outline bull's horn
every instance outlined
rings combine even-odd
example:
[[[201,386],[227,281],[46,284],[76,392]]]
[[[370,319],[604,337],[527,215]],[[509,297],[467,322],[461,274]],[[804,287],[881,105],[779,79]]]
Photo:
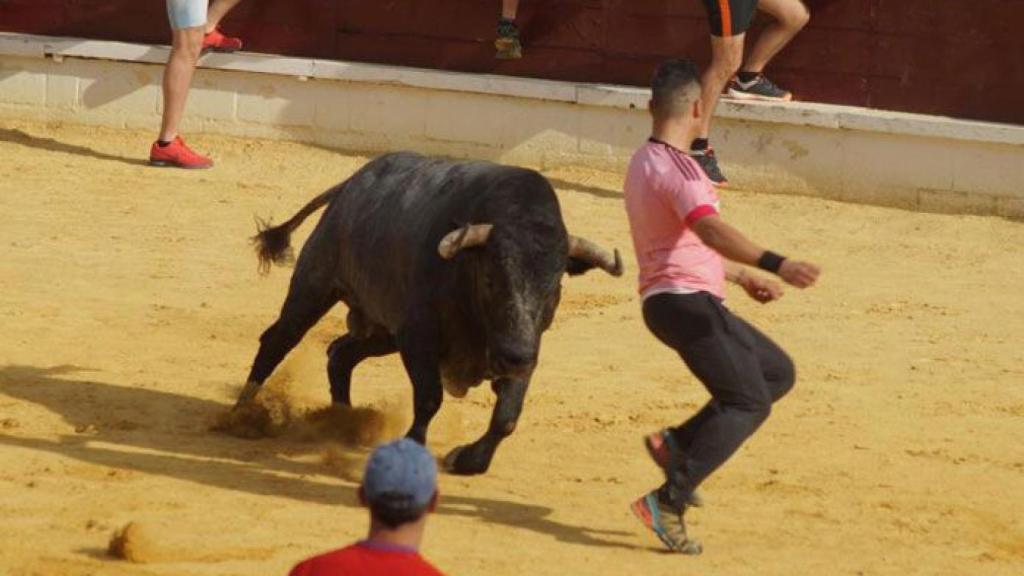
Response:
[[[493,228],[492,224],[468,224],[460,228],[451,232],[444,237],[439,244],[438,251],[442,258],[447,259],[453,258],[463,249],[482,245],[486,243]]]
[[[609,253],[594,243],[586,239],[570,235],[569,240],[570,245],[569,252],[569,257],[584,261],[602,269],[613,276],[617,277],[623,275],[623,264],[618,250],[614,250],[614,253]]]

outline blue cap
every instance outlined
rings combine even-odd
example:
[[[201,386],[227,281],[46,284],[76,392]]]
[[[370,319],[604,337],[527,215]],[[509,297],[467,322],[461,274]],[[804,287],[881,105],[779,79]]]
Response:
[[[437,465],[435,459],[427,449],[413,440],[404,438],[378,447],[371,455],[366,465],[363,480],[363,490],[367,501],[372,503],[378,496],[385,494],[399,495],[411,498],[415,505],[426,507],[437,491]]]

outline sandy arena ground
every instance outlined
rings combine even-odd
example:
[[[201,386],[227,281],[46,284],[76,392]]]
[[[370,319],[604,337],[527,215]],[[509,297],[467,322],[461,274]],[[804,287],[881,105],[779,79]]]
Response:
[[[820,262],[826,271],[820,286],[763,308],[735,293],[730,304],[789,348],[799,367],[799,383],[756,437],[703,488],[708,504],[690,520],[707,551],[699,559],[666,554],[628,513],[627,504],[660,480],[640,445],[640,436],[692,413],[707,396],[676,358],[646,333],[640,321],[630,254],[628,278],[616,280],[600,273],[565,281],[565,297],[544,349],[519,429],[501,448],[489,475],[477,478],[441,477],[444,504],[430,526],[424,553],[451,575],[796,574],[1024,574],[1024,225],[994,218],[944,216],[734,191],[724,194],[728,217],[763,243]],[[379,408],[356,430],[307,422],[301,411],[327,404],[324,343],[343,330],[344,310],[334,310],[293,354],[269,389],[280,427],[278,437],[247,441],[210,430],[242,384],[262,330],[276,317],[291,271],[281,268],[260,279],[249,244],[254,215],[288,216],[309,198],[355,171],[366,159],[302,144],[193,136],[195,147],[216,152],[217,169],[199,172],[151,169],[142,164],[152,133],[0,121],[0,573],[12,575],[220,575],[283,574],[302,557],[356,540],[366,528],[352,481],[366,452],[338,440],[358,433],[373,441],[400,432],[409,421],[411,390],[397,357],[368,362],[356,373],[355,402]],[[551,172],[571,231],[631,253],[617,174],[564,169]],[[445,404],[433,427],[429,446],[439,455],[483,432],[493,395],[486,386]],[[133,520],[152,541],[137,543],[139,564],[106,557],[111,533]]]

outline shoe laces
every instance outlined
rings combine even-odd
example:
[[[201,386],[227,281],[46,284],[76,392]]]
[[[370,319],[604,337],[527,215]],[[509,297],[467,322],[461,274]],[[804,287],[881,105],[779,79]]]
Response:
[[[761,84],[768,90],[774,92],[779,92],[783,91],[766,76],[762,74],[759,78],[757,82]]]

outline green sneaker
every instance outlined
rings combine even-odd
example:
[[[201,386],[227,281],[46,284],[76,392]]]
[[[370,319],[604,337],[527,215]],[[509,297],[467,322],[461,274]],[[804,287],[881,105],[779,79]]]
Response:
[[[497,39],[495,40],[496,58],[501,59],[518,59],[522,58],[522,46],[520,40],[519,29],[512,19],[502,18],[498,23],[497,31],[498,35]]]
[[[698,555],[702,553],[702,545],[696,540],[688,538],[684,517],[685,509],[681,512],[676,512],[660,502],[656,489],[631,504],[631,510],[648,529],[652,530],[669,550],[689,555]]]

